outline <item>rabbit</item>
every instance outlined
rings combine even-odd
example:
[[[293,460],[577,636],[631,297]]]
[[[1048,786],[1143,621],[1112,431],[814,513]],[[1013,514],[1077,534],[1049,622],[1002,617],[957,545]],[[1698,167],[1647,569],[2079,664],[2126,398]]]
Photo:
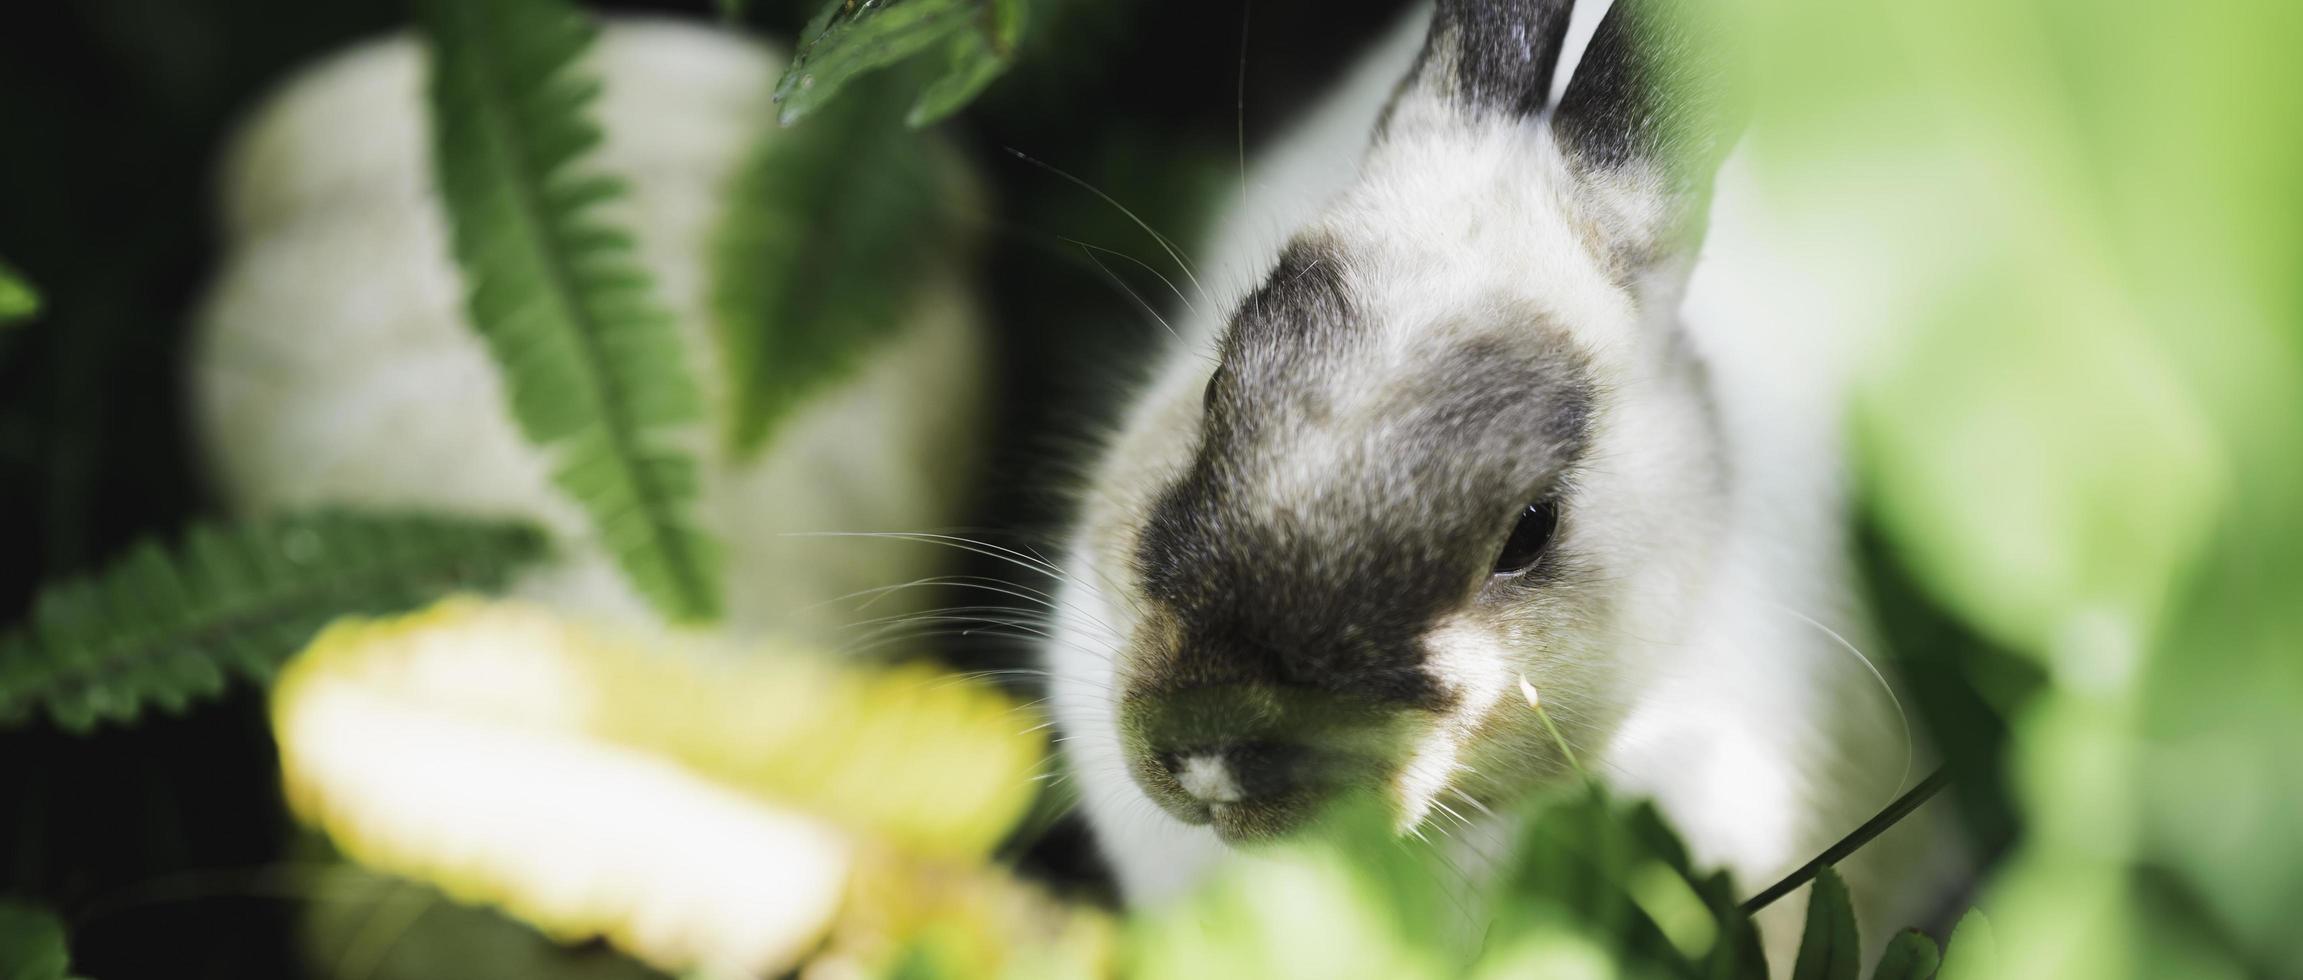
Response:
[[[1727,867],[1747,893],[1796,868],[1895,796],[1915,750],[1885,681],[1844,638],[1861,621],[1848,594],[1831,378],[1801,378],[1804,350],[1767,324],[1784,294],[1717,277],[1699,262],[1721,167],[1740,134],[1716,50],[1665,0],[1619,0],[1603,13],[1562,0],[1439,0],[1410,14],[1256,169],[1249,202],[1219,225],[1206,271],[1245,284],[1190,313],[1093,467],[1064,546],[1048,661],[1051,711],[1088,825],[1129,904],[1161,903],[1187,890],[1236,846],[1284,835],[1345,790],[1379,793],[1406,829],[1472,832],[1509,816],[1531,790],[1575,775],[1528,701],[1537,698],[1586,769],[1622,794],[1653,798],[1703,863]],[[1873,938],[1927,909],[1929,889],[1897,885],[1932,834],[1931,806],[1845,869]],[[1761,921],[1778,965],[1801,902],[1785,901]],[[1589,39],[1571,76],[1553,77],[1570,34]]]

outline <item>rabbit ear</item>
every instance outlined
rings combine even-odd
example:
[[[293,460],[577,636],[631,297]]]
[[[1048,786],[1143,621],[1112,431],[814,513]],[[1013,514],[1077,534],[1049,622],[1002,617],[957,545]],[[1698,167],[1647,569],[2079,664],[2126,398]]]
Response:
[[[1452,110],[1534,117],[1543,110],[1562,47],[1572,0],[1437,0],[1429,35],[1404,88]]]
[[[1589,43],[1553,117],[1553,129],[1570,166],[1618,214],[1616,251],[1638,264],[1690,249],[1699,242],[1715,171],[1741,131],[1742,117],[1723,52],[1731,47],[1712,29],[1713,18],[1699,18],[1705,4],[1680,0],[1614,0]]]

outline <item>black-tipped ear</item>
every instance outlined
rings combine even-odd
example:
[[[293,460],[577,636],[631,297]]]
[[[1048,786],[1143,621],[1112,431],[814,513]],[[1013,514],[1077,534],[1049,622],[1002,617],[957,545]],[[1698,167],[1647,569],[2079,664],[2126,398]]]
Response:
[[[1564,38],[1572,0],[1437,0],[1430,32],[1410,77],[1410,86],[1455,108],[1533,117],[1544,109]]]
[[[1625,179],[1624,189],[1662,200],[1627,202],[1647,215],[1634,233],[1649,240],[1624,244],[1650,253],[1691,246],[1699,236],[1716,170],[1740,133],[1743,116],[1730,71],[1729,41],[1717,32],[1717,15],[1705,16],[1705,4],[1680,0],[1616,0],[1603,18],[1570,82],[1554,117],[1553,128],[1570,165],[1587,180]]]

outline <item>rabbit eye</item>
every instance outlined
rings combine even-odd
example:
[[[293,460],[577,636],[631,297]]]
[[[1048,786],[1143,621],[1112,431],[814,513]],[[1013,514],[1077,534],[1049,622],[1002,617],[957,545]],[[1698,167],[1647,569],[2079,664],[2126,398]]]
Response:
[[[1556,500],[1548,498],[1530,505],[1524,510],[1506,542],[1494,560],[1492,574],[1498,576],[1516,576],[1531,570],[1544,556],[1557,532],[1559,520],[1559,508]]]

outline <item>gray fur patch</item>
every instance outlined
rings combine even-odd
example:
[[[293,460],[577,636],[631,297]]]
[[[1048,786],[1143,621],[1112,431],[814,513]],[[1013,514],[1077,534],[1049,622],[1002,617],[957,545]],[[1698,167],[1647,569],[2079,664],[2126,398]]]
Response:
[[[1380,390],[1357,396],[1346,419],[1327,389],[1367,334],[1342,283],[1340,261],[1315,241],[1298,241],[1267,283],[1237,314],[1209,389],[1198,447],[1188,469],[1161,493],[1137,539],[1137,574],[1165,623],[1163,650],[1138,650],[1149,686],[1168,690],[1246,684],[1318,689],[1374,702],[1440,709],[1446,704],[1425,670],[1422,639],[1440,617],[1473,598],[1518,514],[1573,466],[1588,445],[1595,394],[1584,357],[1533,312],[1504,307],[1486,314],[1509,321],[1459,333],[1471,337],[1396,369]],[[1300,499],[1274,501],[1257,490],[1279,469],[1320,469]],[[1306,460],[1304,445],[1346,446],[1334,459]]]

